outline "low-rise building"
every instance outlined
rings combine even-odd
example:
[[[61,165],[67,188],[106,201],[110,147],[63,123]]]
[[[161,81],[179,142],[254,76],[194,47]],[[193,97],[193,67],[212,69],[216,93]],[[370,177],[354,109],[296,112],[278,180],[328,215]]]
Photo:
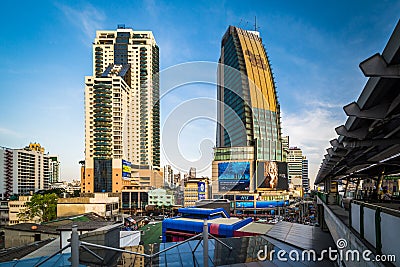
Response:
[[[203,199],[209,199],[209,180],[206,176],[202,178],[188,178],[184,183],[184,206],[186,207],[195,206],[196,202],[197,201]]]
[[[143,213],[148,203],[148,190],[146,189],[142,189],[141,190],[139,186],[132,186],[127,189],[123,189],[121,193],[121,212],[124,214],[134,215]]]
[[[51,226],[32,223],[21,223],[13,225],[6,226],[4,230],[5,236],[5,248],[17,247],[51,238],[56,238],[60,235],[56,230],[56,228]]]
[[[26,210],[27,205],[26,207],[27,202],[29,202],[32,197],[33,196],[20,196],[19,195],[18,200],[11,200],[8,202],[8,206],[9,210],[8,213],[9,221],[9,225],[13,225],[21,223],[38,223],[40,222],[40,218],[36,216],[31,220],[26,219],[28,218],[21,218],[17,215],[20,213],[24,213]]]
[[[0,201],[0,227],[3,226],[8,225],[9,221],[9,212],[8,201]]]
[[[57,205],[57,217],[61,217],[77,215],[93,212],[103,217],[108,218],[114,218],[118,215],[119,209],[119,199],[118,194],[108,193],[97,193],[93,194],[88,194],[84,197],[66,198],[59,198]]]
[[[174,195],[167,192],[167,190],[158,188],[159,189],[150,190],[148,193],[148,204],[160,207],[165,206],[172,206],[175,204],[174,201]]]
[[[74,195],[75,191],[80,192],[81,188],[80,183],[80,181],[75,181],[75,180],[71,182],[63,181],[61,181],[53,183],[50,185],[51,189],[61,189],[70,194],[70,195]]]

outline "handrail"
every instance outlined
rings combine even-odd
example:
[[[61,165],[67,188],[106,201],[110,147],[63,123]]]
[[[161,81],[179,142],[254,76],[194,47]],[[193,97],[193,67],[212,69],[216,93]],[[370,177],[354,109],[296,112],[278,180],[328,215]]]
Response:
[[[351,204],[352,203],[364,206],[375,210],[380,209],[381,212],[387,213],[396,217],[400,217],[400,210],[398,210],[375,204],[369,203],[363,201],[357,200],[351,200]]]

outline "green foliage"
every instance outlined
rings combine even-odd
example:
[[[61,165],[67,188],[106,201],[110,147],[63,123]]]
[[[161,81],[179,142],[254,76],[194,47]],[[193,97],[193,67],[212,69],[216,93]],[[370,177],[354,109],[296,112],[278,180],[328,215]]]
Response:
[[[40,221],[47,222],[56,219],[57,215],[56,208],[57,210],[57,200],[58,196],[54,192],[49,194],[34,194],[29,202],[27,202],[25,212],[18,214],[19,218],[23,220],[33,220],[36,216],[40,218]]]

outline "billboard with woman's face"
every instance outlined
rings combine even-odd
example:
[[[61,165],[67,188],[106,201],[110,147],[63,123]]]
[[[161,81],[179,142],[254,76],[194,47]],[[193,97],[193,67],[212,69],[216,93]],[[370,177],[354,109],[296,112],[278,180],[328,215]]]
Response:
[[[288,171],[286,162],[266,161],[257,161],[257,175],[256,180],[257,188],[276,190],[288,190]]]

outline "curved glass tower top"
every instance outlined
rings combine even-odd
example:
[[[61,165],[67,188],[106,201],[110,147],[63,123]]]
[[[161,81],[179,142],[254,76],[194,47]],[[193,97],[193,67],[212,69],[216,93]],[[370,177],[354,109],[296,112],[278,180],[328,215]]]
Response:
[[[219,124],[217,128],[217,148],[238,147],[254,147],[255,160],[271,160],[282,161],[282,150],[280,116],[280,107],[277,97],[275,85],[268,57],[258,32],[244,30],[230,25],[222,40],[221,47],[220,66],[218,72],[218,116]]]

